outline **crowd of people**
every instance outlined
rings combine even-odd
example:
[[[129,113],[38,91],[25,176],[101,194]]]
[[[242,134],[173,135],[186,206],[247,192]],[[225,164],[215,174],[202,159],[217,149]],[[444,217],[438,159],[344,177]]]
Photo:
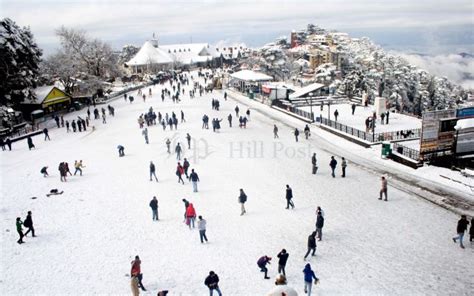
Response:
[[[212,72],[204,71],[198,73],[199,78],[205,80],[204,85],[195,80],[190,73],[177,74],[164,84],[161,93],[161,100],[170,99],[176,104],[180,103],[188,88],[189,99],[194,99],[196,91],[201,97],[204,92],[213,92],[206,85],[206,81],[212,79]],[[152,127],[161,124],[164,132],[168,126],[170,130],[177,130],[178,123],[186,123],[184,111],[161,114],[150,107],[146,112],[139,115],[138,124],[147,145],[150,143],[149,134]],[[185,148],[178,141],[172,150],[176,155],[177,164],[175,173],[177,177],[178,184],[185,184],[183,177],[191,184],[193,193],[197,193],[200,180],[195,168],[191,168],[191,164],[188,158],[183,157]],[[193,203],[186,199],[182,199],[184,206],[183,222],[190,231],[194,230],[196,226],[199,234],[199,240],[202,245],[208,243],[207,228],[208,222],[202,213],[197,211]],[[277,255],[278,261],[275,288],[267,295],[285,295],[292,296],[297,294],[293,288],[287,286],[286,267],[289,257],[289,253],[284,247]],[[308,258],[316,255],[317,243],[322,241],[325,222],[325,214],[321,206],[316,207],[314,229],[307,238],[307,249],[303,258],[306,262]],[[130,280],[130,285],[133,295],[139,295],[140,290],[146,291],[141,270],[141,259],[137,254],[131,263]],[[69,120],[64,120],[63,116],[54,118],[58,128],[66,128],[66,132],[70,132],[70,125],[73,133],[77,131],[88,131],[91,113],[89,107],[84,120],[80,117],[69,124]],[[36,237],[32,219],[32,214],[30,210],[23,222],[19,216],[16,220],[16,227],[19,235],[18,244],[24,244],[23,239],[31,232],[33,237]],[[313,284],[319,284],[319,279],[310,263],[305,262],[301,275],[304,285],[304,290],[307,295],[311,295]],[[66,161],[60,163],[58,168],[61,182],[67,182],[66,177],[78,174],[82,177],[84,165],[82,159],[74,162],[75,173],[72,174]],[[210,295],[216,294],[223,295],[219,285],[220,278],[212,269],[205,277],[204,285],[208,288]],[[268,275],[272,257],[264,255],[257,259],[257,266],[264,275],[264,279],[271,279]],[[459,242],[463,249],[463,236],[468,226],[469,222],[464,215],[458,223],[457,236],[453,238],[454,243]],[[247,213],[246,204],[249,197],[243,188],[239,188],[237,201],[240,206],[240,215],[244,217]],[[250,108],[242,115],[238,105],[234,108],[235,116],[239,121],[239,127],[245,129],[250,118]],[[293,188],[287,184],[284,193],[287,211],[295,209]],[[152,220],[159,222],[159,199],[155,194],[149,202],[152,213]],[[388,184],[386,176],[382,176],[379,200],[388,200]],[[103,125],[107,123],[105,109],[94,108],[92,112],[94,116],[92,120],[102,120]],[[158,183],[157,168],[154,162],[150,160],[149,167],[149,181]],[[335,156],[331,156],[329,163],[332,178],[336,177],[338,162]],[[315,152],[311,158],[312,175],[318,173],[318,161]],[[221,123],[222,119],[212,118],[212,127],[214,132],[218,132],[222,128]],[[343,156],[340,160],[341,177],[346,178],[347,161]],[[218,99],[212,98],[212,108],[215,112],[220,110],[221,104]],[[209,129],[209,116],[205,114],[202,118],[202,129]],[[303,129],[306,141],[310,139],[311,133],[309,125],[305,125]],[[276,124],[272,127],[274,139],[279,139],[279,130]],[[44,166],[40,171],[44,178],[49,177],[48,166]],[[118,145],[119,157],[125,156],[125,149],[124,145]],[[137,95],[146,102],[146,91],[139,89]],[[171,141],[168,137],[165,142],[168,154],[171,154]],[[185,139],[187,143],[187,149],[191,149],[191,135],[187,133]],[[231,112],[226,118],[231,129],[233,116]],[[110,116],[114,117],[115,113],[113,106],[107,106]],[[296,127],[293,134],[297,143],[300,131]],[[27,141],[30,150],[36,147],[29,137]],[[133,96],[125,94],[124,99],[133,102]],[[50,140],[47,128],[44,132],[45,140]],[[471,219],[470,242],[474,236]],[[161,290],[157,295],[166,295],[169,291]],[[148,88],[148,98],[152,98],[152,89]],[[170,174],[168,170],[163,170],[163,174]],[[213,217],[206,217],[211,223]],[[24,234],[23,227],[29,228]],[[227,92],[223,98],[227,102]],[[337,121],[337,109],[334,115]],[[180,121],[177,114],[180,114]],[[388,124],[388,115],[386,119]]]

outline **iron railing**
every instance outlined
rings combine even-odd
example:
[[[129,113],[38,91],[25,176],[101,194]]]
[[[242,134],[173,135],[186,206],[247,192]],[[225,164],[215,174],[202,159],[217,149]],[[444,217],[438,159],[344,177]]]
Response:
[[[420,161],[420,152],[417,150],[403,145],[398,143],[393,143],[393,151],[397,152],[397,153],[414,160],[416,161]]]
[[[374,143],[385,141],[399,140],[410,139],[415,139],[420,137],[421,129],[411,129],[405,130],[374,133],[363,131],[340,123],[323,117],[319,117],[319,122],[330,127],[350,135],[369,142]]]

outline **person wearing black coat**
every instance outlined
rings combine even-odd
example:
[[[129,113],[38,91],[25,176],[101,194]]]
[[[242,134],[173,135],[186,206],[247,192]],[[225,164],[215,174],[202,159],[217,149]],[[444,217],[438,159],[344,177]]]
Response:
[[[299,132],[297,128],[296,127],[294,132],[295,138],[297,143],[298,141]]]
[[[151,207],[152,211],[152,215],[153,215],[152,219],[155,220],[159,221],[158,214],[158,199],[157,201],[156,197],[155,195],[151,201],[150,200],[149,206]]]
[[[464,233],[467,229],[468,224],[469,226],[469,221],[467,220],[466,215],[461,215],[461,219],[458,221],[457,228],[457,234],[459,234],[455,237],[453,237],[453,241],[456,243],[459,238],[460,243],[460,247],[464,249],[463,240]]]
[[[6,150],[5,145],[4,139],[2,138],[0,138],[0,145],[2,149],[2,151],[5,151]]]
[[[43,132],[45,136],[45,141],[48,140],[50,140],[49,133],[48,129],[46,127],[45,129],[44,127]],[[58,126],[59,128],[59,123]]]
[[[278,272],[286,276],[285,271],[286,264],[288,259],[289,255],[286,251],[285,249],[281,249],[283,250],[276,256],[279,258],[278,265]]]
[[[208,276],[206,278],[204,284],[209,288],[210,294],[211,296],[213,295],[213,291],[216,290],[219,296],[223,295],[222,294],[218,285],[219,279],[218,275],[216,274],[212,271],[210,271]]]
[[[332,172],[332,174],[331,174],[334,179],[335,177],[335,170],[337,165],[337,161],[335,160],[334,156],[331,156],[331,160],[329,165],[330,165]]]
[[[294,208],[294,203],[292,201],[293,196],[292,194],[292,190],[290,186],[288,185],[286,185],[286,196],[287,204],[286,209],[289,209],[290,205],[291,206],[293,210]]]
[[[322,239],[322,229],[324,225],[324,218],[321,212],[319,212],[317,213],[316,228],[316,232],[318,235],[318,240],[321,241]]]
[[[5,144],[8,146],[9,150],[10,152],[11,150],[11,146],[12,142],[10,138],[8,138],[5,140]]]
[[[182,199],[182,200],[184,204],[185,209],[184,216],[184,221],[186,221],[186,214],[187,208],[188,208],[190,203],[186,199]]]
[[[152,181],[152,177],[154,177],[157,183],[158,181],[155,171],[156,171],[156,169],[154,164],[151,160],[150,163],[149,167],[150,175],[150,181]]]
[[[469,231],[470,237],[470,241],[471,243],[474,239],[474,218],[472,218],[471,221],[471,226]]]
[[[34,145],[31,137],[29,135],[27,138],[27,143],[30,151],[32,148],[35,148],[35,145]]]
[[[23,223],[24,226],[28,228],[29,229],[25,232],[24,236],[28,236],[27,235],[31,230],[33,238],[34,237],[36,237],[35,235],[35,231],[33,225],[33,223],[31,215],[33,214],[29,210],[26,218]]]
[[[247,196],[243,190],[244,189],[240,189],[240,194],[238,199],[240,204],[241,204],[241,216],[245,214],[246,212],[245,206],[244,205],[247,200]]]
[[[312,250],[312,255],[310,256],[314,256],[315,255],[316,247],[316,232],[312,232],[312,234],[308,236],[307,249],[308,247],[308,249],[304,257],[305,260],[310,253]]]

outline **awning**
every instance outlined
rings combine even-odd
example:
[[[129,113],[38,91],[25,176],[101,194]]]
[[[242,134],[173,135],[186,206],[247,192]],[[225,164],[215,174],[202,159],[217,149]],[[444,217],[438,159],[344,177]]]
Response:
[[[292,94],[290,95],[290,99],[294,99],[307,96],[308,94],[317,90],[323,87],[324,87],[324,85],[319,83],[314,83],[300,89],[296,91]]]
[[[69,102],[70,104],[71,98],[69,97],[58,97],[60,98],[49,99],[44,103],[42,105],[43,108],[45,108],[52,105],[65,102]]]

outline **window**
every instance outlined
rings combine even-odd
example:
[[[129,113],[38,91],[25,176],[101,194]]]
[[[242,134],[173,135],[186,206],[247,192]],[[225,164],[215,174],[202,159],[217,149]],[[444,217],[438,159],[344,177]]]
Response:
[[[444,120],[440,121],[440,132],[450,132],[455,131],[454,127],[457,123],[457,119],[450,119],[448,120]]]

